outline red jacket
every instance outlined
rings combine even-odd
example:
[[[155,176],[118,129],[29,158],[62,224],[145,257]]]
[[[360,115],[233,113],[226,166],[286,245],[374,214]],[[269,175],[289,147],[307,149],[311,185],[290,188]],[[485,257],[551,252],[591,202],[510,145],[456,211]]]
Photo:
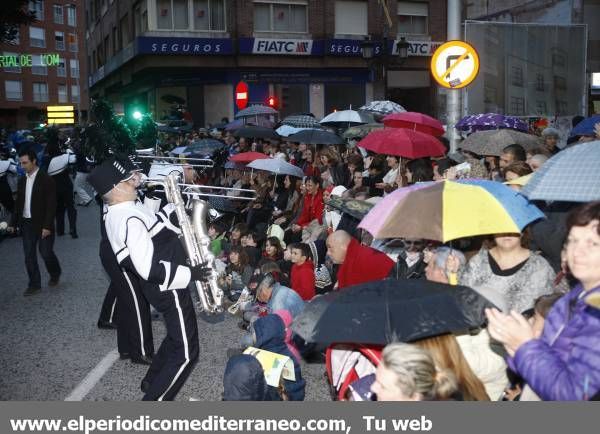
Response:
[[[353,238],[349,244],[345,260],[340,266],[337,274],[338,282],[338,289],[371,281],[381,280],[387,277],[394,265],[394,261],[385,254],[370,247],[361,245],[358,241]]]
[[[293,264],[291,271],[291,286],[294,291],[298,293],[303,300],[307,301],[312,299],[315,295],[315,280],[314,265],[312,261],[308,260],[301,265]]]
[[[317,219],[320,225],[322,224],[322,220],[324,208],[323,195],[323,191],[320,189],[318,189],[315,195],[311,195],[307,194],[304,195],[302,212],[298,219],[296,223],[297,224],[302,227],[307,226],[312,220]]]

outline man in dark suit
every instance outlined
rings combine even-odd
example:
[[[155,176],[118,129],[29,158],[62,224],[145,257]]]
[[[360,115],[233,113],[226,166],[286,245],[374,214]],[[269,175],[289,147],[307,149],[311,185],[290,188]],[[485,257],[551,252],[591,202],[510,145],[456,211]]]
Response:
[[[61,270],[58,259],[53,251],[53,246],[55,237],[54,228],[54,222],[56,210],[56,194],[54,182],[48,174],[38,169],[36,153],[31,149],[24,149],[19,154],[20,164],[27,174],[18,181],[17,198],[9,232],[12,232],[17,224],[21,227],[26,266],[29,278],[29,286],[23,295],[28,296],[36,294],[41,288],[41,279],[38,265],[36,248],[39,243],[39,251],[45,263],[47,270],[50,275],[49,286],[56,286],[59,281]]]

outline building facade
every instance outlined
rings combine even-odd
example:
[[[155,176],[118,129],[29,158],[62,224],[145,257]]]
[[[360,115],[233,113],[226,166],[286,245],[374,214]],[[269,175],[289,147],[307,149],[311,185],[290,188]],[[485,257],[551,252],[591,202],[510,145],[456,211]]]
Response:
[[[14,41],[0,45],[0,110],[0,127],[10,128],[29,129],[37,127],[46,121],[46,106],[51,105],[73,105],[76,118],[86,119],[89,97],[88,98],[86,81],[87,75],[85,41],[85,25],[84,2],[80,0],[38,0],[29,2],[29,8],[36,13],[37,20],[29,26],[21,26],[18,34]]]
[[[196,125],[208,125],[235,114],[234,88],[239,81],[247,82],[249,89],[249,103],[263,103],[273,95],[282,116],[292,113],[311,112],[319,118],[336,109],[356,108],[373,99],[392,99],[409,109],[436,115],[438,92],[430,79],[429,68],[430,57],[435,48],[446,36],[446,0],[416,1],[387,1],[387,11],[375,0],[132,0],[88,0],[86,8],[88,22],[86,35],[90,96],[109,98],[120,113],[143,107],[157,119],[165,118],[175,101],[186,105]],[[375,43],[375,56],[369,60],[362,58],[361,43],[367,38]],[[400,59],[397,46],[402,37],[409,43],[408,58]]]

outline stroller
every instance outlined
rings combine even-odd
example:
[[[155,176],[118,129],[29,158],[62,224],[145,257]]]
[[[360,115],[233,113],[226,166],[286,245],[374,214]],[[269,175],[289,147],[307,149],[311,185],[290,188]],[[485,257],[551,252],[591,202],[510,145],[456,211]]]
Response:
[[[330,388],[330,392],[333,400],[345,400],[351,384],[356,381],[364,377],[375,373],[376,369],[380,362],[383,347],[374,345],[369,346],[358,344],[333,344],[326,349],[326,370]]]

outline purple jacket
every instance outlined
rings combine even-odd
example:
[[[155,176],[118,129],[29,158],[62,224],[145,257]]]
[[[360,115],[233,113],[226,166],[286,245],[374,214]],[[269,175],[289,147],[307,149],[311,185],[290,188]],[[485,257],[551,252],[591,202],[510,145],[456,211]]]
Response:
[[[542,400],[555,400],[560,401],[589,399],[600,390],[600,310],[588,306],[583,300],[581,285],[577,285],[573,290],[557,301],[546,319],[541,338],[532,340],[524,344],[519,348],[514,357],[508,360],[510,368],[519,373]],[[586,297],[589,293],[600,291],[600,286],[587,292]]]

